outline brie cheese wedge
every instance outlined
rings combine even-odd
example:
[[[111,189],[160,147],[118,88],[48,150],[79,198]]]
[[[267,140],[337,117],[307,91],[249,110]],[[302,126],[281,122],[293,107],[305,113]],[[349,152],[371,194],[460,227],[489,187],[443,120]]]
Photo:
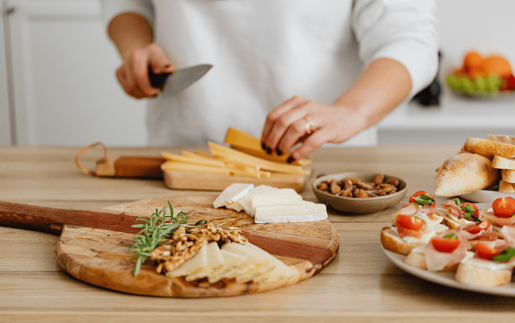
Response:
[[[255,223],[268,223],[291,222],[304,222],[317,221],[327,219],[327,215],[326,206],[323,204],[314,204],[307,205],[293,205],[289,204],[275,205],[263,205],[255,207]]]
[[[237,211],[241,211],[243,210],[248,214],[250,214],[251,206],[250,207],[251,199],[252,197],[258,194],[261,194],[266,192],[278,190],[279,189],[269,186],[263,185],[259,185],[251,191],[245,196],[237,202],[240,205],[233,208]]]
[[[287,204],[296,205],[311,205],[316,204],[308,201],[304,201],[296,199],[291,199],[280,197],[270,196],[265,194],[261,194],[251,197],[251,205],[251,216],[254,217],[256,207],[266,205],[283,205]]]
[[[230,185],[217,197],[213,203],[213,206],[216,208],[227,206],[229,204],[237,201],[243,197],[252,190],[254,189],[254,184],[249,184],[235,183]]]

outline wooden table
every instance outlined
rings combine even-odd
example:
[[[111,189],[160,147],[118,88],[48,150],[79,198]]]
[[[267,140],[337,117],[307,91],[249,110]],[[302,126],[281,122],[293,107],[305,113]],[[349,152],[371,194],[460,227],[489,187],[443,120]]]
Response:
[[[515,299],[484,295],[447,288],[418,279],[398,269],[386,259],[380,248],[379,233],[382,227],[390,224],[391,215],[398,207],[375,214],[348,217],[330,209],[330,219],[340,236],[340,251],[332,263],[315,277],[293,286],[263,293],[229,298],[203,299],[170,299],[129,295],[102,289],[77,280],[62,271],[55,260],[54,247],[59,237],[41,233],[0,227],[0,322],[85,322],[96,321],[123,322],[233,322],[331,322],[335,321],[378,322],[452,322],[464,320],[468,322],[513,322],[515,318]],[[53,148],[1,147],[0,152],[0,200],[62,208],[93,209],[146,198],[185,193],[168,189],[159,181],[100,179],[87,176],[76,170],[73,159],[79,148]],[[334,148],[322,149],[313,154],[315,175],[351,171],[365,171],[382,172],[404,178],[408,184],[408,193],[405,200],[417,190],[433,191],[435,169],[448,157],[459,150],[459,146],[413,146],[367,148]],[[110,149],[110,154],[127,155],[159,155],[161,148],[143,148],[139,149]],[[93,168],[93,161],[102,156],[98,149],[84,155],[85,164]],[[309,186],[302,195],[308,200],[317,200]],[[179,153],[181,146],[165,150]]]

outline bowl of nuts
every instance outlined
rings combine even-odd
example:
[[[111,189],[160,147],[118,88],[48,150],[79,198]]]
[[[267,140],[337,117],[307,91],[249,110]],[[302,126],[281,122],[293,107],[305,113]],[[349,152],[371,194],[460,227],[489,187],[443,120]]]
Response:
[[[393,206],[399,203],[405,195],[407,191],[407,186],[405,181],[393,176],[383,174],[364,172],[346,172],[337,174],[328,175],[317,178],[312,184],[314,193],[321,202],[339,211],[357,214],[365,214],[374,213]]]

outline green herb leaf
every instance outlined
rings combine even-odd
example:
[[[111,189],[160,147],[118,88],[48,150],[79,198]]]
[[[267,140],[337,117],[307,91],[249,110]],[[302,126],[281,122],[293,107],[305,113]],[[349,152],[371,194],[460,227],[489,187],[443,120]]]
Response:
[[[445,239],[458,239],[458,235],[455,233],[450,233],[452,234],[445,235],[444,238]]]
[[[453,199],[456,205],[459,206],[461,205],[459,199],[457,198],[455,198]]]
[[[422,194],[414,198],[417,204],[422,205],[432,205],[435,201],[435,199],[430,196],[425,194]]]
[[[189,215],[182,211],[175,216],[173,212],[173,207],[169,201],[161,210],[156,209],[155,213],[152,214],[149,219],[143,218],[137,218],[136,222],[140,221],[144,223],[132,225],[132,227],[138,228],[142,228],[142,230],[133,236],[134,243],[131,247],[128,252],[134,252],[134,255],[131,260],[137,259],[134,271],[135,277],[139,274],[142,265],[151,254],[151,251],[155,249],[158,246],[167,242],[167,239],[179,226],[187,224]],[[170,211],[170,215],[167,215],[167,206]]]
[[[476,219],[478,217],[471,215],[477,211],[471,206],[473,205],[468,205],[463,207],[462,206],[462,210],[464,210],[466,212],[465,217],[466,220],[468,220],[472,217]]]
[[[498,255],[492,258],[493,261],[504,262],[508,261],[511,259],[515,256],[515,249],[511,247],[509,247],[504,251],[502,252]]]
[[[206,222],[207,224],[207,220],[203,219],[200,220],[195,223],[195,226],[200,226],[205,224]]]

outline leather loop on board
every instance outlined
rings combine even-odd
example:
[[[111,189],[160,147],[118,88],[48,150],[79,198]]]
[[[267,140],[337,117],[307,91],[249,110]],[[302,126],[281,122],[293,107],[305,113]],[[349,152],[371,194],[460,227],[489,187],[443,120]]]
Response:
[[[91,144],[82,148],[77,154],[75,158],[75,162],[78,169],[85,174],[94,176],[98,176],[95,171],[91,171],[83,166],[79,164],[79,158],[88,150],[96,146],[101,145],[103,148],[104,153],[104,157],[100,160],[98,161],[106,161],[107,159],[107,149],[105,145],[101,142],[98,142]]]

